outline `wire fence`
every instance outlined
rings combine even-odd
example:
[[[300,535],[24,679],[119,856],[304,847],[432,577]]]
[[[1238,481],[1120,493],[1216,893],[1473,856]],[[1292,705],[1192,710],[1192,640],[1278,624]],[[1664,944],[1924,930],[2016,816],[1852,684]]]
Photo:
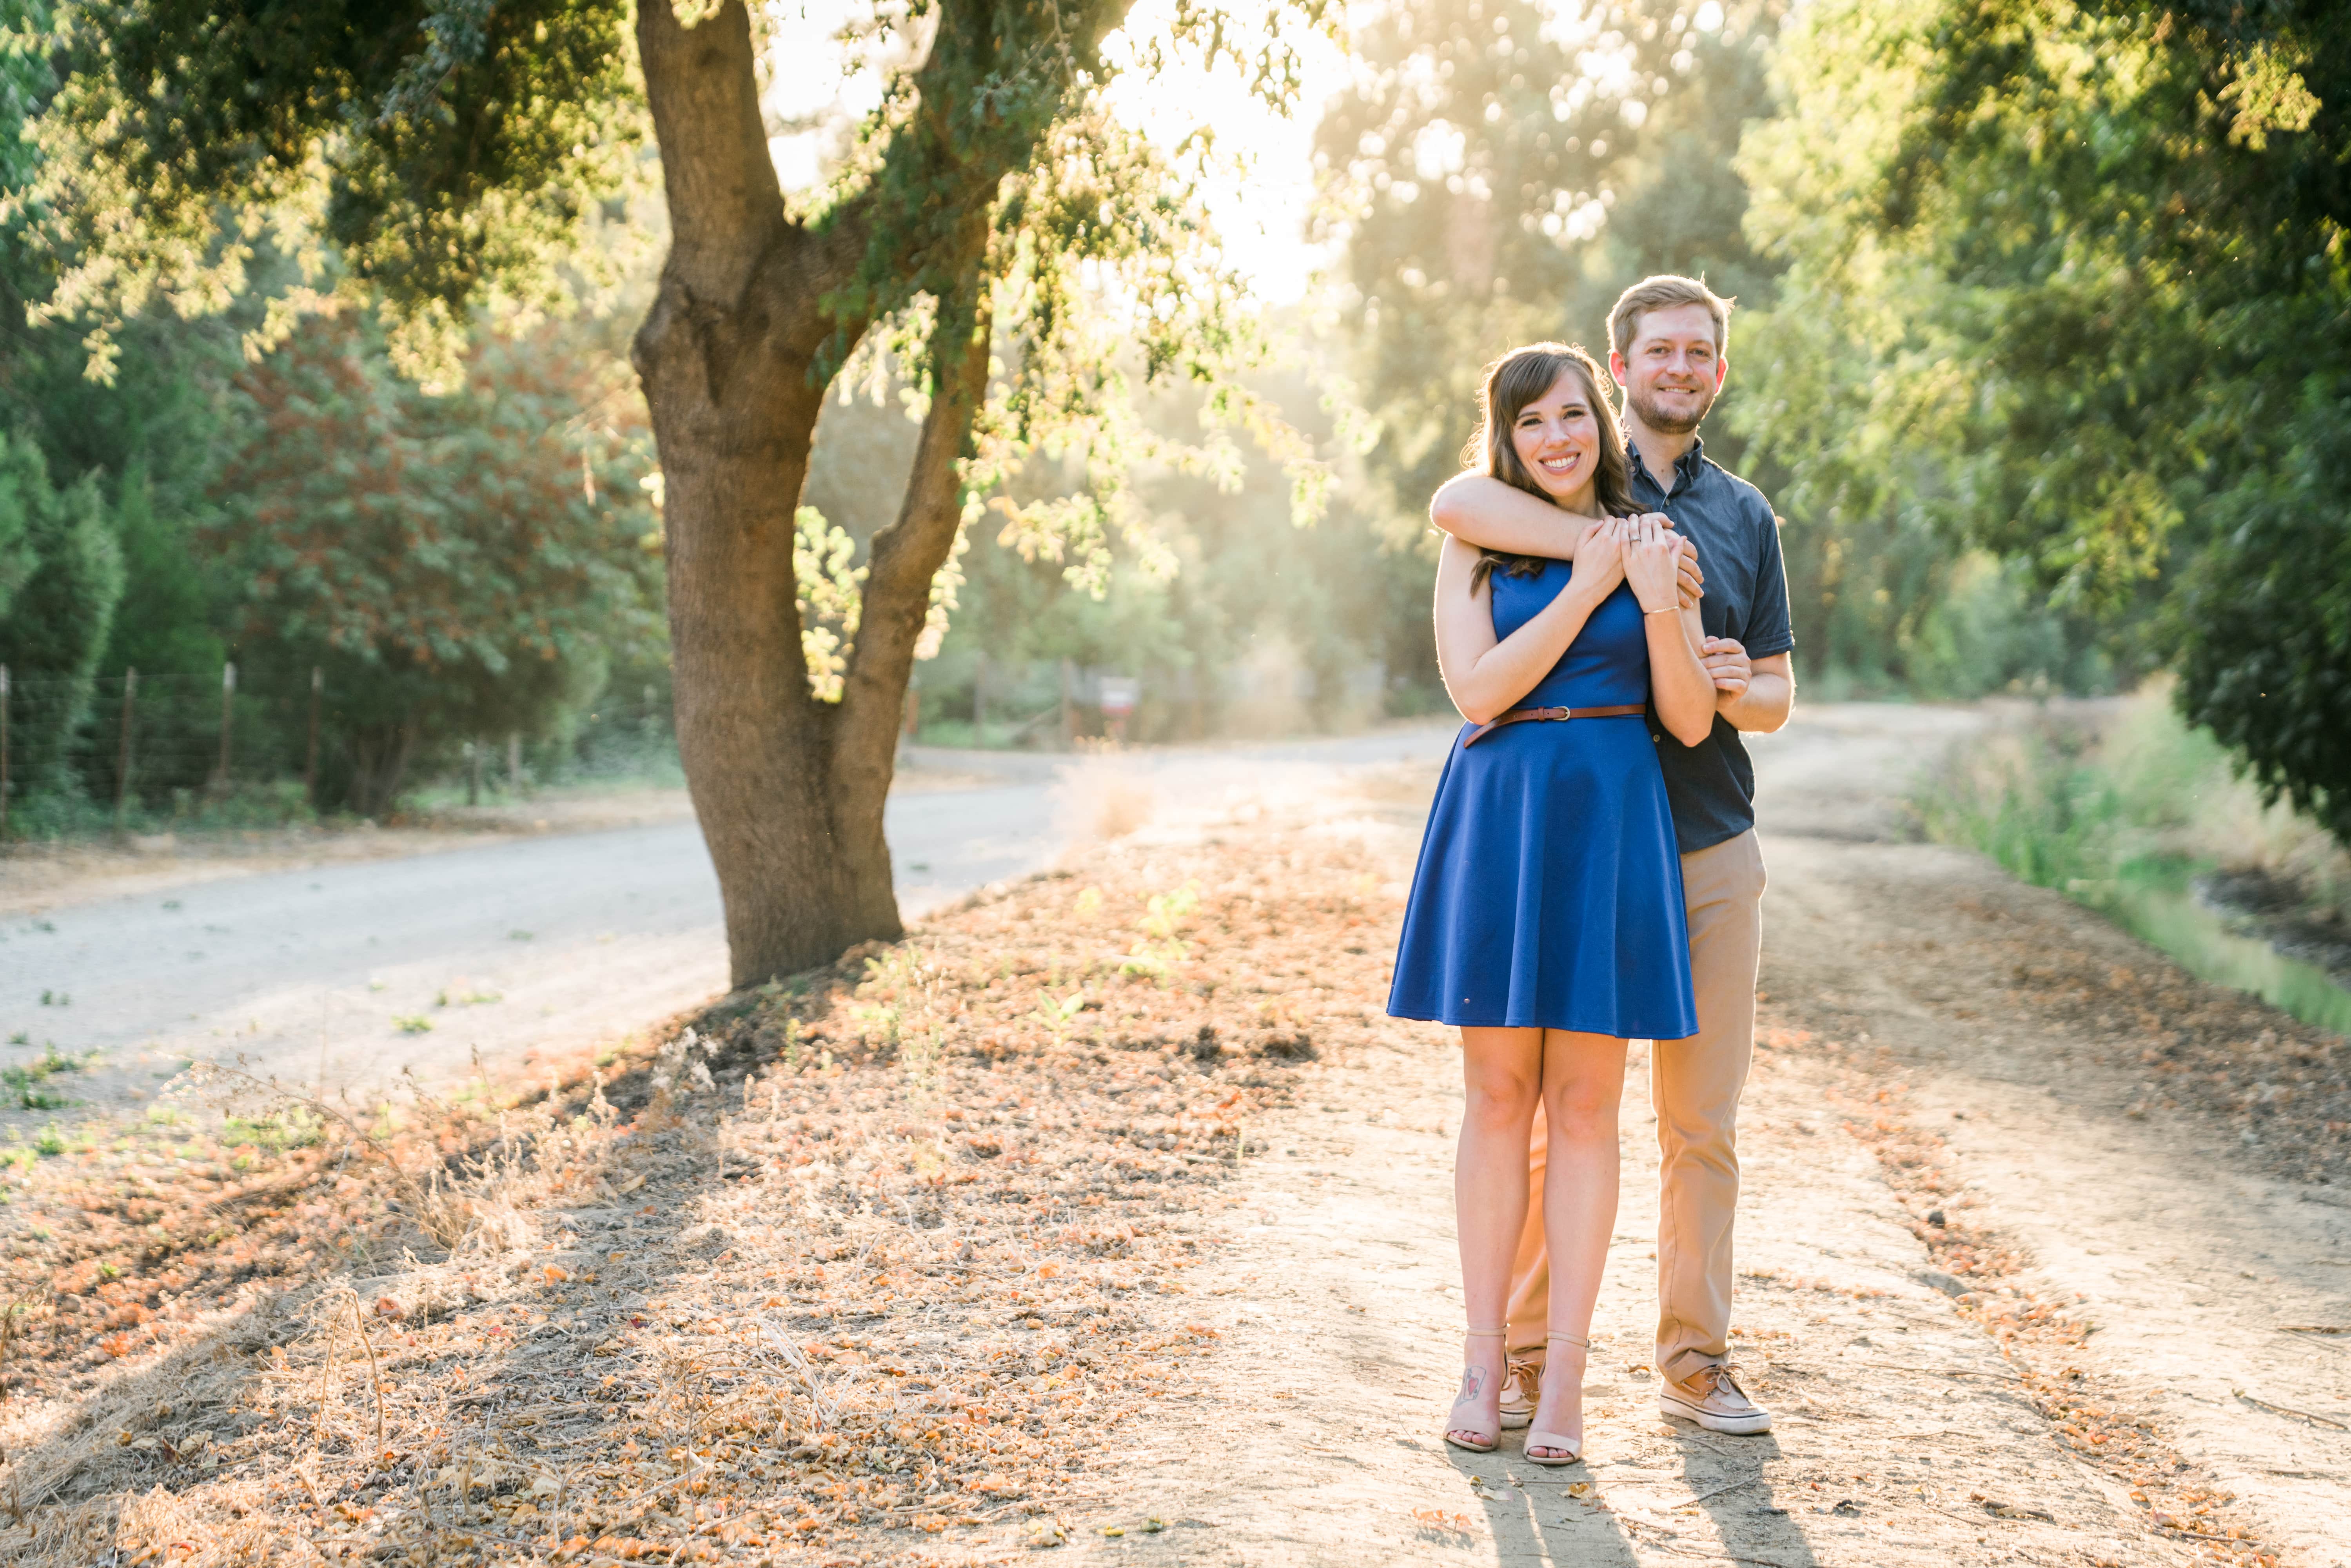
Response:
[[[208,674],[125,673],[120,676],[25,677],[0,667],[0,832],[9,831],[31,800],[72,805],[78,817],[110,813],[118,829],[176,802],[182,809],[197,797],[223,798],[243,785],[316,779],[318,691],[315,677],[305,716],[298,696],[289,716],[284,696],[239,692],[235,664]],[[306,750],[287,756],[289,732]]]
[[[1387,711],[1391,683],[1385,665],[1373,661],[1320,673],[1280,653],[1219,666],[1086,666],[1068,660],[1010,661],[981,657],[949,682],[918,674],[909,700],[908,733],[952,744],[1069,749],[1082,741],[1178,742],[1217,736],[1281,736],[1347,727],[1380,717]]]
[[[230,664],[208,674],[140,672],[84,677],[26,676],[0,665],[0,839],[152,831],[176,826],[233,827],[280,824],[334,810],[345,802],[323,798],[350,770],[332,685],[321,666],[249,682]],[[545,736],[430,737],[406,792],[465,800],[521,795],[549,784],[681,781],[668,693],[655,685],[633,683],[609,690],[586,711]]]
[[[128,672],[90,677],[23,676],[0,664],[0,839],[281,824],[351,807],[355,742],[325,668],[263,671],[251,680],[231,663],[207,674]],[[1371,664],[1318,676],[1294,664],[1238,664],[1223,669],[1087,667],[1070,662],[981,659],[956,686],[926,692],[919,676],[906,701],[906,735],[946,744],[1066,749],[1098,739],[1161,743],[1228,734],[1296,734],[1379,716],[1388,679],[1383,667]],[[624,678],[612,683],[584,710],[568,711],[542,735],[424,736],[398,786],[402,796],[429,808],[520,797],[549,785],[683,784],[671,697],[664,683]]]

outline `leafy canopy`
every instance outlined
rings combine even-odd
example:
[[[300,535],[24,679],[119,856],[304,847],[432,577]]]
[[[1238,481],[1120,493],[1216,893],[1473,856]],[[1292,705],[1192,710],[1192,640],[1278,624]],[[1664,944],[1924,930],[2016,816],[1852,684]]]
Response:
[[[1898,503],[1928,507],[1942,526],[2028,563],[2062,603],[2136,620],[2180,666],[2183,709],[2231,744],[2261,781],[2351,837],[2351,554],[2341,498],[2351,427],[2351,288],[2344,244],[2351,192],[2351,13],[2316,0],[2142,8],[2043,0],[1952,0],[1919,8],[1838,0],[1802,11],[1780,63],[1785,112],[1750,135],[1742,159],[1756,195],[1750,232],[1787,263],[1761,444],[1799,476],[1806,502],[1868,516]]]
[[[437,386],[455,385],[470,317],[565,308],[610,259],[627,202],[644,188],[648,122],[626,5],[605,0],[421,0],[392,5],[87,0],[60,10],[55,33],[65,82],[37,125],[42,172],[24,205],[60,267],[47,313],[88,323],[93,372],[111,373],[120,322],[162,303],[186,315],[223,309],[268,249],[299,259],[305,284],[275,302],[256,350],[334,292],[379,305],[402,366]],[[1234,437],[1252,434],[1289,468],[1301,522],[1318,513],[1328,476],[1303,442],[1238,376],[1263,355],[1245,293],[1200,214],[1196,181],[1217,152],[1206,133],[1168,156],[1112,114],[1106,89],[1118,73],[1184,64],[1239,71],[1257,93],[1286,105],[1301,78],[1292,28],[1325,26],[1325,0],[1296,0],[1249,26],[1217,5],[1177,0],[1146,37],[1100,41],[1125,7],[1107,0],[1005,0],[982,7],[919,1],[862,12],[841,36],[852,57],[879,64],[886,87],[816,188],[791,195],[782,217],[811,233],[850,235],[863,259],[826,304],[837,329],[811,373],[874,391],[895,378],[915,388],[917,418],[933,379],[937,302],[958,287],[952,182],[995,158],[1009,171],[986,202],[985,300],[996,327],[998,358],[967,489],[998,492],[1004,539],[1027,554],[1064,561],[1073,582],[1099,593],[1109,566],[1108,537],[1122,531],[1165,571],[1125,477],[1138,461],[1232,476]],[[1147,430],[1134,413],[1134,388],[1173,376],[1207,389],[1198,438]],[[1038,453],[1061,458],[1086,481],[1069,495],[1014,501],[1008,481]],[[823,693],[843,649],[816,637],[810,675]],[[692,26],[717,6],[654,0]],[[953,605],[952,569],[936,596],[938,614]]]

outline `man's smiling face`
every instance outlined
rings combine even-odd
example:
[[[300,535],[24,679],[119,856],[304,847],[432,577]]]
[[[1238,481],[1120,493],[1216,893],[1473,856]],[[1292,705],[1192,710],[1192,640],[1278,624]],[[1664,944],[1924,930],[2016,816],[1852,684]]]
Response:
[[[1637,319],[1628,351],[1611,355],[1611,371],[1625,392],[1628,408],[1645,427],[1662,434],[1684,434],[1698,429],[1724,382],[1728,367],[1716,341],[1714,319],[1706,306],[1695,303],[1646,311]]]

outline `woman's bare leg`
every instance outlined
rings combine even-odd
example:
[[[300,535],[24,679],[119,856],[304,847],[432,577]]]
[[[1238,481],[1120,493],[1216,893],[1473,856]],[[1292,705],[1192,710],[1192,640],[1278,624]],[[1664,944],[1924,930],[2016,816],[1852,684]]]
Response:
[[[1626,1041],[1601,1035],[1546,1030],[1543,1056],[1542,1100],[1549,1144],[1542,1209],[1550,1268],[1549,1331],[1587,1340],[1619,1202],[1618,1113],[1625,1067]],[[1581,1392],[1587,1355],[1578,1345],[1556,1340],[1550,1345],[1541,1398],[1531,1428],[1571,1437],[1580,1446],[1583,1431]],[[1553,1450],[1536,1445],[1530,1454],[1551,1454]]]
[[[1457,1222],[1468,1328],[1499,1329],[1504,1326],[1513,1260],[1529,1202],[1528,1176],[1531,1126],[1543,1079],[1543,1031],[1536,1029],[1463,1028],[1465,1113],[1457,1152],[1456,1187]],[[1505,1341],[1499,1334],[1468,1340],[1462,1382],[1447,1430],[1468,1438],[1473,1447],[1489,1446],[1499,1437],[1500,1391],[1506,1359]]]

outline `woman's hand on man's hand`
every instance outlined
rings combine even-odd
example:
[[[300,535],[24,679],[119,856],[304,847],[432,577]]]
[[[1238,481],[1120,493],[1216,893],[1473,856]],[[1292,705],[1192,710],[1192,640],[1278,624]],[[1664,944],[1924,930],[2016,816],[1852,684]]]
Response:
[[[1682,605],[1682,561],[1686,540],[1672,530],[1668,520],[1655,513],[1620,522],[1624,572],[1646,614],[1681,609]]]
[[[1574,564],[1575,576],[1601,594],[1610,593],[1625,576],[1625,555],[1628,520],[1621,518],[1602,518],[1586,524],[1577,545]]]
[[[1705,574],[1698,561],[1695,541],[1676,530],[1672,519],[1664,513],[1650,512],[1639,515],[1635,521],[1652,522],[1677,543],[1681,553],[1678,564],[1679,579],[1677,588],[1679,608],[1686,610],[1697,608],[1703,598]]]

